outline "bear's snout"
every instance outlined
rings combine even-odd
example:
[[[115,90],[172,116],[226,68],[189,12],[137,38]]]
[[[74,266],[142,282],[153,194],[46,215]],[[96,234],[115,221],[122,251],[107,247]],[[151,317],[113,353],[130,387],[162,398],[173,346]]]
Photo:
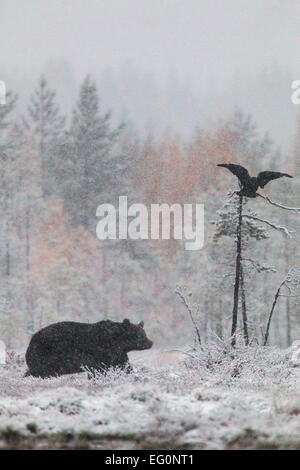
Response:
[[[150,349],[152,347],[153,343],[150,339],[147,338],[147,340],[144,345],[143,349]]]

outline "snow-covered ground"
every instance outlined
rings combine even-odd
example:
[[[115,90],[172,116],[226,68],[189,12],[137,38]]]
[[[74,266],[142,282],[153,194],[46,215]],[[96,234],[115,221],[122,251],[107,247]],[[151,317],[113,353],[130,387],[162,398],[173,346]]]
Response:
[[[22,378],[26,366],[20,358],[12,358],[6,366],[0,366],[0,448],[79,448],[124,449],[289,449],[300,448],[300,369],[297,365],[295,349],[281,351],[269,348],[256,348],[240,349],[233,358],[218,351],[206,351],[196,356],[190,353],[166,352],[156,350],[133,353],[129,355],[135,372],[128,374],[118,371],[90,380],[83,374],[43,380],[30,377]]]

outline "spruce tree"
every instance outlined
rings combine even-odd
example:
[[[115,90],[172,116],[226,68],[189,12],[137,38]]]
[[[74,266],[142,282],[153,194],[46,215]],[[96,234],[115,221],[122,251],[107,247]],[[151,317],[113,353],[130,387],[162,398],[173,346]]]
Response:
[[[39,79],[38,85],[31,96],[30,103],[28,107],[28,120],[24,119],[25,124],[33,133],[36,137],[36,141],[42,164],[42,169],[43,191],[44,195],[53,190],[52,186],[53,182],[51,176],[53,169],[53,156],[57,157],[57,147],[63,132],[65,123],[65,117],[61,115],[58,105],[56,103],[56,92],[50,89],[44,76]]]
[[[0,159],[4,159],[8,158],[8,154],[10,151],[15,149],[18,142],[16,139],[11,138],[8,132],[12,125],[11,114],[14,110],[17,99],[17,95],[9,91],[6,95],[6,105],[0,105]]]
[[[20,143],[19,135],[13,122],[12,115],[16,104],[17,96],[11,92],[6,93],[6,104],[0,105],[0,182],[1,186],[0,201],[0,258],[1,272],[0,295],[0,317],[1,319],[0,332],[8,346],[10,346],[10,332],[13,321],[13,314],[11,310],[12,300],[12,285],[11,278],[12,270],[11,266],[12,248],[11,246],[15,240],[13,236],[12,231],[14,212],[12,205],[12,195],[16,188],[10,169],[15,163],[15,152]]]
[[[243,325],[244,338],[246,346],[249,342],[249,328],[246,307],[245,278],[245,274],[248,274],[248,268],[254,269],[256,273],[264,271],[268,272],[273,271],[271,267],[262,265],[259,261],[253,259],[249,252],[249,243],[252,238],[257,241],[269,238],[269,233],[261,226],[257,224],[256,219],[259,219],[256,213],[250,210],[243,211],[243,201],[241,196],[236,196],[226,199],[223,209],[218,211],[218,219],[211,222],[217,227],[214,236],[214,241],[217,242],[224,236],[230,237],[234,239],[236,244],[235,265],[234,277],[235,275],[233,301],[232,324],[231,334],[232,338],[232,346],[235,346],[238,321],[239,300],[241,300]]]
[[[63,186],[63,197],[73,221],[86,227],[95,223],[95,212],[97,207],[101,202],[107,202],[108,198],[113,197],[114,190],[118,187],[118,178],[123,165],[118,155],[112,154],[112,148],[120,133],[120,127],[114,130],[111,129],[110,118],[110,113],[102,115],[99,110],[99,100],[96,85],[88,75],[81,86],[79,98],[73,113],[68,145],[65,149],[68,153],[65,165],[65,180]],[[100,196],[105,194],[105,201]]]

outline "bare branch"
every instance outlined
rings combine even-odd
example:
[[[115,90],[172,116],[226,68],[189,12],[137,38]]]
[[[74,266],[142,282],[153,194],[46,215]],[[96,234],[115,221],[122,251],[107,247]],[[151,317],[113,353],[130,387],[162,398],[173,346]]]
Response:
[[[267,324],[266,332],[265,333],[263,345],[266,346],[267,342],[268,342],[269,332],[271,322],[273,314],[278,298],[280,294],[280,291],[282,287],[285,283],[286,281],[286,277],[281,283],[275,295],[271,310],[269,316]]]
[[[265,271],[266,272],[277,272],[275,268],[271,266],[265,266],[254,260],[250,258],[243,258],[243,261],[247,261],[248,262],[259,272]]]
[[[295,212],[300,216],[300,208],[293,207],[289,207],[279,203],[277,203],[273,201],[269,198],[258,193],[257,194],[258,196],[264,199],[271,204],[277,207],[287,210]]]
[[[275,295],[272,307],[270,312],[266,330],[264,338],[264,346],[266,345],[268,340],[269,334],[270,325],[273,314],[277,301],[279,297],[293,298],[300,297],[300,294],[293,295],[291,288],[287,283],[291,283],[294,288],[299,288],[300,284],[300,270],[297,266],[290,269],[285,278],[281,283]],[[289,295],[281,294],[281,290],[284,287],[288,289]]]
[[[194,326],[196,333],[200,348],[201,346],[201,341],[200,332],[198,327],[194,318],[193,312],[184,295],[179,286],[177,286],[175,290],[175,292],[180,298],[183,304],[184,304],[188,311],[192,322]]]
[[[293,295],[279,294],[279,297],[294,298],[298,298],[300,297],[300,293],[299,295]]]
[[[279,231],[283,232],[286,237],[288,238],[292,238],[292,233],[295,233],[295,231],[290,230],[283,226],[278,225],[265,219],[260,218],[256,216],[245,214],[242,216],[245,217],[262,222]]]

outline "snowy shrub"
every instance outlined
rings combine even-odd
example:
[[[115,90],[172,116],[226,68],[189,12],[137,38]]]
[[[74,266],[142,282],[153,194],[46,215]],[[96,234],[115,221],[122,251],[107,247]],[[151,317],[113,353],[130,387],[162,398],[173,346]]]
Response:
[[[59,448],[184,449],[279,448],[298,448],[300,399],[296,389],[300,378],[300,368],[291,366],[290,361],[293,348],[286,350],[255,346],[246,348],[238,343],[234,351],[217,340],[201,348],[185,349],[172,356],[172,363],[159,365],[159,356],[163,357],[167,352],[147,351],[148,361],[143,357],[142,361],[132,357],[133,371],[129,373],[119,369],[111,369],[105,374],[96,374],[91,380],[86,373],[47,379],[28,377],[22,378],[24,370],[12,364],[0,369],[0,448]]]

